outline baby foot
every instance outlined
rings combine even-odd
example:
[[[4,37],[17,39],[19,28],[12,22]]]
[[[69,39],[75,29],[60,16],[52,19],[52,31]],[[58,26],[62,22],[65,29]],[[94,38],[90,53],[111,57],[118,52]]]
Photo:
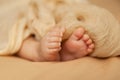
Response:
[[[71,60],[85,56],[92,52],[94,48],[94,43],[93,43],[91,38],[90,38],[88,34],[85,34],[85,30],[82,28],[80,28],[75,31],[73,33],[69,39],[63,43],[62,48],[63,46],[63,48],[60,53],[61,53],[62,59],[63,61],[70,60]]]
[[[40,46],[39,50],[41,50],[39,52],[41,53],[39,54],[43,62],[44,61],[59,61],[60,59],[59,51],[61,50],[61,44],[62,38],[64,31],[64,29],[62,28],[56,28],[50,31],[41,39],[40,44],[41,42]]]

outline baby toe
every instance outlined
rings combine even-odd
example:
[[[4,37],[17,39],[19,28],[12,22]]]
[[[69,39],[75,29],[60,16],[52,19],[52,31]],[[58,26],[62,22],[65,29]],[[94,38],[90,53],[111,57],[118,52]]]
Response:
[[[92,49],[96,46],[93,44],[92,44],[88,46],[91,50]]]
[[[86,34],[84,34],[82,39],[85,41],[88,41],[90,37]]]
[[[92,44],[92,40],[90,39],[89,38],[86,42],[87,46],[88,45]]]
[[[62,43],[50,43],[49,45],[48,43],[48,48],[51,49],[56,49],[60,48],[61,44]]]
[[[89,53],[93,52],[94,46],[94,44],[90,44],[88,47],[87,52],[88,50],[88,54]]]
[[[78,28],[78,29],[74,31],[70,38],[76,40],[80,40],[81,38],[84,34],[85,30],[82,28]]]
[[[88,48],[87,50],[89,54],[90,53],[93,52],[93,49]]]

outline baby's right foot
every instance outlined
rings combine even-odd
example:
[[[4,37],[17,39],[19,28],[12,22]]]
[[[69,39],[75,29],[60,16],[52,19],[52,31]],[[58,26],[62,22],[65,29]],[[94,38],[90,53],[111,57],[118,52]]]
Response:
[[[63,29],[65,28],[56,28],[52,30],[47,33],[40,41],[40,45],[39,52],[40,52],[39,55],[41,59],[41,61],[59,61],[60,59],[59,51],[61,50],[61,43],[63,34],[65,30]]]
[[[61,53],[61,57],[62,55],[61,60],[64,61],[71,60],[75,59],[80,58],[89,54],[92,52],[93,52],[94,48],[94,44],[92,40],[89,36],[88,34],[85,34],[85,30],[82,28],[78,28],[78,29],[74,31],[70,37],[69,36],[68,40],[65,41],[62,46],[63,48],[60,53]]]

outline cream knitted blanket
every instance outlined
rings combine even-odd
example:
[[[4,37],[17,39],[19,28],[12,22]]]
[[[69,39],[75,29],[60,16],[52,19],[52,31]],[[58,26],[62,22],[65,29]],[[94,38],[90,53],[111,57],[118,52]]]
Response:
[[[89,56],[99,57],[103,57],[116,56],[120,54],[120,35],[119,37],[120,29],[120,24],[110,12],[102,8],[96,6],[84,0],[18,0],[10,0],[12,1],[6,0],[1,0],[0,3],[0,55],[12,55],[18,52],[21,47],[23,40],[27,38],[27,37],[31,35],[35,35],[36,39],[38,39],[38,40],[46,34],[53,26],[60,27],[65,27],[66,31],[64,35],[63,40],[67,39],[71,34],[73,31],[79,27],[81,27],[85,28],[87,32],[91,37],[94,41],[95,45],[95,49],[93,53]]]

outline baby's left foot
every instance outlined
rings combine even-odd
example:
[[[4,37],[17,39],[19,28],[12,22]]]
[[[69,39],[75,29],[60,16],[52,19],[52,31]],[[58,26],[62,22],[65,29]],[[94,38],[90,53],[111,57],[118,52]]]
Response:
[[[94,46],[94,44],[92,40],[89,36],[88,34],[85,34],[85,30],[82,28],[80,28],[75,31],[73,33],[69,39],[63,43],[62,48],[63,48],[60,53],[61,53],[61,58],[62,56],[61,60],[64,61],[71,60],[85,56],[92,52],[93,52]]]

